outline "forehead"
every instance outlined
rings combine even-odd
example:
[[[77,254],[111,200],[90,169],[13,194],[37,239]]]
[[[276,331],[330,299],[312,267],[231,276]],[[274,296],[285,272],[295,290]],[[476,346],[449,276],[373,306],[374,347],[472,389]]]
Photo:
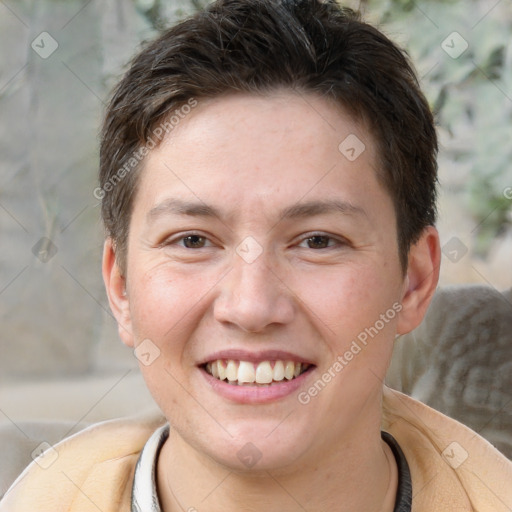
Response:
[[[159,146],[150,152],[145,162],[138,194],[146,210],[151,210],[171,194],[183,199],[205,200],[214,197],[224,206],[258,206],[264,210],[271,208],[274,201],[280,201],[280,209],[303,199],[314,200],[316,194],[330,200],[340,199],[340,187],[345,189],[344,203],[351,204],[350,194],[381,187],[376,180],[376,150],[372,136],[361,122],[357,122],[340,107],[321,97],[287,91],[279,91],[270,95],[262,96],[240,94],[199,101],[197,106],[179,122]]]
[[[363,139],[368,151],[366,156],[374,157],[374,141],[364,122],[357,120],[343,107],[329,98],[310,93],[303,93],[283,88],[264,95],[248,94],[229,94],[211,99],[202,99],[197,102],[197,106],[184,116],[164,140],[161,147],[172,146],[183,141],[185,137],[182,132],[186,130],[187,140],[196,137],[196,142],[201,142],[201,150],[210,141],[214,142],[219,151],[227,149],[232,153],[237,149],[236,145],[244,144],[244,149],[252,148],[259,156],[271,155],[272,151],[282,152],[286,149],[295,151],[299,154],[307,153],[313,156],[323,149],[343,151],[349,148],[351,142],[357,154],[345,153],[349,159],[354,159],[362,149]],[[264,148],[256,146],[263,141],[268,143]],[[339,146],[348,136],[349,141],[340,148]]]

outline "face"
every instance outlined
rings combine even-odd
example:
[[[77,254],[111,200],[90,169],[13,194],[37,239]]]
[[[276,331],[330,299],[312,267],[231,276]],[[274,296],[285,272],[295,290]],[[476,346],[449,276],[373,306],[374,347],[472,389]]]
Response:
[[[244,469],[244,450],[260,459],[258,468],[275,468],[309,461],[330,453],[335,445],[362,434],[365,424],[373,427],[380,422],[380,395],[395,336],[404,312],[402,303],[412,282],[400,269],[395,216],[392,201],[377,179],[375,143],[367,131],[339,108],[314,95],[299,96],[287,91],[267,96],[234,95],[200,103],[146,159],[134,205],[129,234],[126,279],[120,275],[107,242],[104,270],[111,300],[124,342],[150,354],[141,366],[147,386],[183,443],[197,454],[234,468]],[[126,295],[119,291],[126,284]]]

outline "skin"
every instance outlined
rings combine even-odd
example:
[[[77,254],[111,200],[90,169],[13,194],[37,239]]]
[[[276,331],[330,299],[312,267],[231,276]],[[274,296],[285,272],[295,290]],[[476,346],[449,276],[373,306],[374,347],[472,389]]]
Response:
[[[428,227],[410,251],[406,275],[399,263],[395,214],[391,198],[376,178],[376,146],[366,127],[323,98],[284,90],[264,96],[232,95],[201,102],[146,159],[131,218],[126,273],[118,268],[111,240],[105,242],[103,273],[109,298],[124,344],[134,348],[147,338],[159,348],[160,355],[152,364],[140,366],[149,389],[173,428],[158,462],[158,489],[164,511],[195,509],[208,511],[281,510],[393,511],[398,474],[393,456],[380,437],[382,389],[396,334],[410,331],[420,323],[437,284],[439,263],[439,240],[435,228]],[[236,403],[213,390],[198,365],[217,350],[287,350],[315,364],[297,391],[269,403]],[[402,309],[306,406],[297,401],[298,392],[308,390],[350,346],[359,333],[374,323],[394,305],[401,304]],[[351,207],[298,217],[282,217],[285,209],[299,204],[337,200]],[[163,207],[171,198],[216,207],[220,216],[176,214]],[[349,134],[354,133],[367,147],[352,163],[337,148]],[[249,264],[235,250],[250,235],[263,251]],[[236,455],[249,442],[262,457],[250,469]],[[198,236],[195,247],[186,247],[190,233]]]

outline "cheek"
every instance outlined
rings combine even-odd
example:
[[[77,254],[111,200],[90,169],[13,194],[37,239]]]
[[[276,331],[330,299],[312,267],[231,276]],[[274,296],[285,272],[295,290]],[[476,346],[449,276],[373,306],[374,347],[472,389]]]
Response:
[[[318,319],[319,326],[323,326],[329,337],[344,340],[348,337],[355,336],[364,328],[374,324],[381,314],[386,312],[392,305],[395,299],[394,287],[387,280],[381,268],[367,265],[348,268],[335,269],[304,276],[300,280],[300,290],[297,294],[306,306]]]
[[[147,365],[141,358],[139,365],[146,384],[156,402],[162,410],[180,410],[179,404],[183,398],[180,384],[186,381],[186,370],[192,363],[190,353],[191,338],[204,312],[200,298],[205,296],[205,281],[174,272],[162,265],[160,267],[138,272],[134,268],[132,284],[129,288],[131,314],[136,346],[140,346],[139,351],[149,352],[154,359]]]
[[[136,276],[130,289],[130,305],[133,327],[136,340],[149,338],[159,345],[174,345],[179,344],[181,338],[200,307],[200,298],[204,296],[204,281],[170,271],[163,266],[158,268],[131,274]]]

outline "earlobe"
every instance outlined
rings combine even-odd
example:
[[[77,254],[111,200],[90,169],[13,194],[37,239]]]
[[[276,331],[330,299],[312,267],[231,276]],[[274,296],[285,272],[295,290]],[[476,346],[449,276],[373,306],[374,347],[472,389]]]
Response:
[[[105,241],[103,254],[102,271],[105,286],[111,310],[115,317],[118,324],[118,331],[123,343],[133,348],[134,344],[128,295],[126,288],[126,279],[122,274],[118,265],[112,240],[109,238]]]
[[[406,334],[418,326],[421,322],[426,312],[437,286],[439,278],[440,257],[440,245],[438,231],[432,226],[428,226],[423,232],[417,243],[412,246],[409,252],[407,275],[405,279],[402,300],[402,309],[399,316],[397,330],[398,334]]]

